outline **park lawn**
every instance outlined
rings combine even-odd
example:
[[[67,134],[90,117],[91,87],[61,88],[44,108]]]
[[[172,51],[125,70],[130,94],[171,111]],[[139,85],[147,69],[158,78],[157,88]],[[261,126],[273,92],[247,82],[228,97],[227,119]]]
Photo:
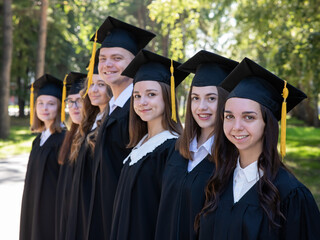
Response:
[[[287,154],[284,160],[285,165],[290,169],[301,182],[309,188],[313,195],[320,209],[320,128],[307,127],[287,126]]]
[[[13,117],[11,117],[11,121],[10,134],[9,138],[6,140],[1,140],[0,138],[0,159],[7,158],[12,156],[21,154],[28,153],[31,151],[32,142],[36,135],[31,133],[30,129],[28,125],[28,119],[21,119]]]

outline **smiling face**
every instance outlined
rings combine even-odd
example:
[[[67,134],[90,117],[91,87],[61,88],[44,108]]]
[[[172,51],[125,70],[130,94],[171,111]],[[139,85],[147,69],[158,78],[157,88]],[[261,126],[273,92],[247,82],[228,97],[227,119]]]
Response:
[[[108,97],[107,89],[107,85],[101,78],[98,74],[93,74],[92,79],[92,83],[89,89],[88,94],[90,101],[93,106],[97,106],[100,108],[100,112],[103,112],[108,103],[109,98]]]
[[[77,94],[70,94],[66,100],[67,105],[72,122],[76,124],[80,124],[82,117],[81,113],[82,105],[83,101],[79,93]]]
[[[224,132],[229,141],[233,143],[236,146],[240,153],[244,152],[248,153],[252,155],[258,155],[261,153],[263,146],[263,136],[265,125],[261,111],[260,104],[254,101],[249,99],[237,98],[231,98],[227,100],[225,105],[224,118],[224,125],[223,123]]]
[[[137,82],[134,86],[133,95],[133,99],[134,103],[133,104],[134,110],[139,117],[144,121],[150,123],[162,125],[161,121],[162,121],[165,105],[163,98],[162,91],[161,87],[159,83],[155,81],[143,81]]]
[[[207,135],[211,134],[213,132],[218,102],[218,92],[217,87],[213,86],[197,87],[193,85],[191,93],[191,109],[192,115],[194,119],[197,123],[201,129],[201,132]]]
[[[43,121],[47,129],[52,123],[53,123],[57,115],[58,107],[58,99],[55,97],[48,95],[39,95],[41,96],[37,97],[36,104],[36,109],[37,117],[42,121]]]
[[[112,88],[116,87],[120,87],[123,85],[125,85],[129,78],[121,75],[123,71],[133,59],[134,55],[126,49],[118,47],[114,47],[112,48],[101,48],[99,56],[99,61],[98,68],[99,74],[104,81]]]

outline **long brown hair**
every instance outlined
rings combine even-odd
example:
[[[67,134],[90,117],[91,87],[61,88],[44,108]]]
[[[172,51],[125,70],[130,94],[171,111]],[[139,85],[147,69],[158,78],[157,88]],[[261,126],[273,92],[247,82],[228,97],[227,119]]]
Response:
[[[279,128],[277,120],[269,109],[260,104],[261,111],[265,125],[263,137],[263,149],[258,159],[258,168],[265,172],[258,182],[258,191],[260,204],[262,208],[267,215],[269,220],[270,227],[280,227],[279,219],[285,219],[280,210],[280,197],[279,192],[272,182],[275,178],[280,167],[284,167],[280,159],[277,148]],[[196,230],[199,226],[200,217],[216,210],[219,204],[220,197],[226,189],[228,182],[232,176],[233,173],[236,166],[236,160],[239,154],[238,149],[225,137],[223,130],[223,121],[224,115],[222,111],[218,120],[220,125],[216,130],[214,157],[216,165],[215,174],[210,179],[205,189],[206,199],[205,204],[203,208],[196,218],[195,225]]]
[[[83,106],[81,111],[82,113],[82,119],[79,127],[72,142],[70,154],[69,159],[69,161],[71,164],[75,162],[77,158],[82,144],[87,137],[87,141],[93,152],[94,149],[96,137],[98,133],[99,126],[99,122],[98,125],[96,129],[92,132],[90,132],[90,131],[98,113],[100,112],[100,110],[98,106],[93,106],[90,101],[90,100],[87,94],[84,98],[83,102]],[[82,97],[83,97],[86,91],[86,87],[80,91],[81,98]],[[107,95],[109,101],[111,97],[109,94],[108,87],[108,86],[109,85],[106,85],[107,89]],[[109,113],[108,112],[109,107],[108,103],[105,110],[105,114]],[[85,86],[87,86],[87,79],[84,85]]]
[[[61,101],[57,98],[56,97],[57,103],[57,112],[54,121],[50,126],[50,132],[52,133],[59,132],[59,134],[62,130],[63,129],[61,125]],[[33,114],[34,117],[32,126],[31,127],[31,131],[37,133],[39,133],[45,130],[45,126],[44,122],[39,119],[37,115],[37,110],[36,112],[37,107],[34,107]],[[35,102],[36,104],[37,100],[37,98]]]
[[[191,106],[191,99],[192,87],[191,87],[188,95],[186,112],[185,125],[184,129],[181,135],[177,141],[176,144],[176,149],[180,151],[179,152],[184,158],[192,160],[192,156],[190,152],[190,143],[194,137],[202,135],[201,134],[201,128],[197,123],[193,117],[192,115]],[[219,114],[217,113],[221,112],[224,107],[225,102],[228,94],[228,92],[222,88],[217,86],[218,96],[218,102],[216,114],[215,119],[215,123],[217,122],[217,118],[219,118]],[[209,156],[210,159],[213,160],[213,158]],[[213,128],[216,129],[216,127]]]
[[[70,151],[73,140],[74,137],[78,129],[79,125],[72,122],[70,128],[70,129],[66,134],[63,142],[60,149],[58,159],[58,163],[61,165],[65,164],[68,160],[69,159]]]
[[[130,148],[135,147],[139,142],[148,132],[147,126],[147,122],[141,120],[141,118],[135,113],[133,105],[134,105],[134,100],[132,95],[131,98],[130,106],[129,121],[129,133],[130,141],[127,147]],[[177,116],[177,123],[171,119],[172,110],[171,109],[171,94],[169,85],[161,82],[157,82],[161,85],[162,93],[163,100],[165,104],[165,107],[162,120],[162,125],[164,129],[168,130],[172,133],[176,133],[181,134],[182,130],[182,127],[179,116]],[[178,104],[176,104],[176,111],[178,114]]]

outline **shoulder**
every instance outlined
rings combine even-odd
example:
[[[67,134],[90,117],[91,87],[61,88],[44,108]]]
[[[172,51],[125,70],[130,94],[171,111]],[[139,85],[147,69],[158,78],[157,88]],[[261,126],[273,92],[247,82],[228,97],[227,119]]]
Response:
[[[277,175],[274,181],[274,184],[277,188],[279,192],[280,196],[282,202],[294,198],[305,197],[309,198],[313,198],[311,193],[308,188],[304,185],[291,173],[287,170],[281,167],[279,170]]]

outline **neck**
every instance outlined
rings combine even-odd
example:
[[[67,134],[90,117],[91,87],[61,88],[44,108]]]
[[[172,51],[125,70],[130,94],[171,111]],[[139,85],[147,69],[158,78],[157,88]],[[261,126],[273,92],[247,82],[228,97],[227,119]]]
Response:
[[[129,80],[125,81],[118,85],[110,85],[110,89],[111,88],[114,99],[116,100],[123,91],[131,84],[133,80],[131,79],[127,79]]]
[[[213,129],[209,128],[211,129],[205,128],[207,129],[202,128],[201,131],[201,135],[198,137],[197,142],[197,146],[198,148],[210,138],[213,134]]]
[[[46,131],[48,129],[50,129],[50,127],[53,123],[53,121],[45,121],[44,123]]]
[[[147,124],[148,130],[148,135],[147,139],[149,139],[158,134],[164,131],[165,130],[162,125],[160,122],[160,124],[158,123],[152,123],[148,122]]]
[[[103,104],[105,105],[99,105],[100,112],[98,113],[103,113],[105,111],[107,104]]]
[[[256,161],[257,161],[262,151],[258,151],[254,152],[250,151],[240,151],[240,166],[243,168],[247,167],[247,166]]]

